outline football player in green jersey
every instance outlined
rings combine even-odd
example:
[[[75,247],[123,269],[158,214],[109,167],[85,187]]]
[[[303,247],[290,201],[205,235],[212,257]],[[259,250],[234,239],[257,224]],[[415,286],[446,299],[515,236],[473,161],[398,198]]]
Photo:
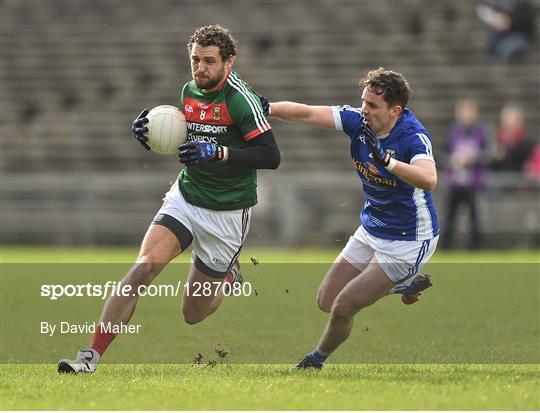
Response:
[[[137,304],[139,291],[150,283],[171,260],[192,245],[192,261],[183,294],[182,311],[186,324],[196,324],[215,311],[221,303],[224,289],[241,280],[238,263],[238,257],[249,228],[252,207],[257,203],[256,184],[256,169],[276,169],[280,162],[280,153],[269,124],[264,116],[258,96],[232,69],[237,53],[236,42],[227,29],[217,25],[199,27],[190,38],[188,45],[193,80],[183,86],[180,106],[185,115],[188,129],[188,142],[180,147],[179,161],[187,166],[181,171],[178,179],[165,196],[163,205],[150,225],[142,243],[137,261],[121,281],[121,286],[130,286],[134,294],[109,296],[89,348],[79,351],[75,360],[59,360],[58,372],[81,373],[94,372],[101,356],[116,336],[112,333],[103,329],[104,325],[122,326],[129,322]],[[148,110],[144,109],[133,123],[132,130],[134,137],[148,150],[146,128]],[[194,294],[197,286],[210,285],[211,294]]]

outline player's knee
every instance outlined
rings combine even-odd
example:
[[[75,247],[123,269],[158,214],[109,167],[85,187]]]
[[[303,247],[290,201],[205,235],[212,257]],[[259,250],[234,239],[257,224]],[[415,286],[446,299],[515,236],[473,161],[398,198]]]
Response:
[[[198,324],[201,320],[202,322],[203,317],[200,316],[195,314],[187,313],[189,314],[184,314],[184,319],[185,323],[189,325],[193,325]]]
[[[134,287],[138,287],[144,285],[146,286],[149,285],[157,273],[158,271],[157,267],[154,263],[150,262],[137,262],[132,268],[132,269],[125,280],[125,283],[130,285]]]
[[[192,308],[183,305],[182,308],[182,312],[185,323],[189,325],[193,325],[198,323],[204,319],[205,318],[205,314],[204,314],[199,311],[197,311]]]
[[[194,312],[190,311],[184,312],[183,310],[183,316],[185,323],[189,325],[193,325],[199,323],[203,318],[198,314]]]
[[[323,294],[319,294],[317,297],[317,305],[320,310],[327,313],[330,313],[332,309],[332,302],[326,298]]]
[[[331,313],[332,317],[341,318],[348,318],[354,315],[359,309],[354,304],[351,300],[345,299],[337,299],[334,303],[331,308]]]
[[[323,283],[318,290],[316,300],[317,306],[322,312],[330,313],[334,301],[336,297],[335,294],[328,294],[328,290],[327,286]]]
[[[140,265],[150,269],[154,267],[157,267],[160,260],[159,259],[155,254],[149,253],[140,253],[137,259],[137,264],[141,264]]]

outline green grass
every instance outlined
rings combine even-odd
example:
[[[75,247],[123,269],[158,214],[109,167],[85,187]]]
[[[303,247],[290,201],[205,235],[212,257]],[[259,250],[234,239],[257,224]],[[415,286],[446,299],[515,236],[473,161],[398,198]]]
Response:
[[[42,283],[99,283],[120,278],[136,255],[136,249],[75,249],[2,247],[1,286],[1,409],[121,409],[264,410],[310,409],[355,410],[491,409],[508,410],[540,409],[539,298],[538,251],[436,253],[429,268],[436,286],[422,296],[420,303],[405,307],[395,295],[358,314],[351,337],[332,357],[322,372],[290,372],[289,367],[315,344],[328,316],[314,307],[314,298],[319,282],[338,250],[244,250],[244,273],[259,295],[225,300],[220,311],[197,326],[188,326],[181,321],[179,297],[143,298],[140,302],[131,324],[141,323],[141,334],[118,337],[104,357],[104,362],[92,376],[68,376],[56,374],[55,361],[70,356],[89,341],[89,334],[68,334],[49,337],[39,333],[39,321],[91,322],[97,318],[104,302],[96,298],[75,298],[52,301],[38,295]],[[172,283],[185,278],[186,256],[167,268],[156,282]],[[205,361],[218,360],[217,366],[191,364],[194,356],[202,352]],[[230,354],[222,361],[213,350],[224,347]],[[253,267],[248,258],[256,256],[260,265]],[[91,389],[92,397],[83,397]]]
[[[41,247],[31,246],[27,247],[7,246],[0,246],[0,262],[9,263],[123,263],[131,262],[137,257],[138,249],[134,247],[117,247],[113,248],[99,247],[82,247],[74,249],[62,247]],[[241,257],[242,262],[249,263],[250,257],[254,256],[258,258],[261,263],[331,263],[338,254],[341,249],[302,248],[298,249],[268,248],[262,249],[244,248]],[[464,250],[460,250],[449,252],[436,252],[429,262],[436,263],[540,263],[540,250],[514,250],[494,251],[488,250],[471,253]],[[190,254],[183,254],[174,262],[189,262]]]
[[[214,367],[175,365],[106,365],[93,376],[61,376],[53,373],[54,366],[46,365],[2,366],[3,409],[100,409],[251,410],[308,410],[409,410],[438,409],[469,410],[480,409],[513,410],[538,409],[540,405],[538,397],[538,366],[448,365],[332,365],[320,372],[291,372],[288,365],[221,365]]]

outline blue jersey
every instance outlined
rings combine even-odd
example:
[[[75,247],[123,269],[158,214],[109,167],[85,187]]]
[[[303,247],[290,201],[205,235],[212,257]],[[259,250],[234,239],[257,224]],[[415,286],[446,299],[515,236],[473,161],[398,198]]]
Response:
[[[362,132],[363,117],[360,110],[347,106],[335,106],[332,110],[336,129],[344,131],[350,137],[350,148],[353,164],[362,182],[366,201],[361,214],[362,225],[371,234],[382,239],[399,240],[425,240],[433,238],[439,234],[438,220],[431,193],[410,185],[375,162]],[[409,109],[404,109],[395,126],[387,136],[380,140],[383,149],[397,160],[410,164],[416,160],[423,159],[433,160],[431,139],[425,128]]]

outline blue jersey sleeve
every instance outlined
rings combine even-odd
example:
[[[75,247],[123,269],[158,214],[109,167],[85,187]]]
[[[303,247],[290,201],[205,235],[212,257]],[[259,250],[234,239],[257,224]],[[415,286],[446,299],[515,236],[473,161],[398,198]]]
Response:
[[[417,160],[422,159],[427,159],[431,160],[435,162],[433,155],[431,138],[426,131],[421,131],[408,136],[407,155],[406,157],[409,163],[412,163]]]
[[[360,112],[360,109],[352,107],[348,105],[341,106],[332,106],[332,112],[336,129],[344,131],[351,139],[356,138],[360,133],[363,120],[363,117]]]

